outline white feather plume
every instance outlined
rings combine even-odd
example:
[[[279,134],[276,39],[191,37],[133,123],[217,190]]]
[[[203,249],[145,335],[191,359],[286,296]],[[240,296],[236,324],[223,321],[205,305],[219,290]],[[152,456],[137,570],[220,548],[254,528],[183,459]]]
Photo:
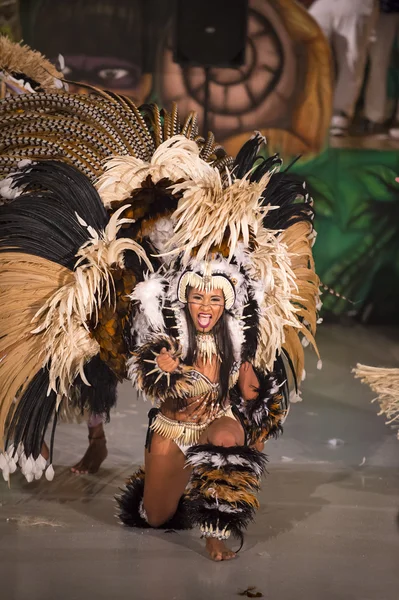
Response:
[[[128,220],[119,217],[127,207],[123,207],[114,213],[104,231],[99,234],[91,228],[87,229],[93,234],[90,240],[81,247],[77,254],[73,280],[57,290],[34,316],[32,323],[34,327],[31,334],[44,335],[43,364],[49,367],[49,391],[56,391],[60,403],[63,396],[68,397],[70,387],[79,373],[86,385],[90,385],[84,374],[84,364],[100,351],[98,342],[91,336],[87,322],[92,319],[96,320],[99,309],[104,302],[115,303],[115,293],[112,272],[112,266],[124,267],[123,257],[126,250],[133,250],[147,265],[150,270],[151,265],[142,247],[129,238],[116,238],[119,228]]]
[[[98,180],[96,187],[105,206],[109,207],[113,201],[121,201],[130,197],[133,191],[138,189],[149,175],[155,184],[162,179],[167,178],[174,182],[181,179],[190,180],[201,178],[208,181],[215,180],[217,171],[200,158],[200,149],[196,142],[188,139],[183,135],[176,135],[163,142],[157,149],[149,162],[130,156],[120,156],[112,158],[104,164],[105,172]]]
[[[150,327],[155,332],[164,331],[165,325],[162,312],[165,283],[165,279],[157,273],[147,275],[144,280],[136,285],[133,291],[129,296],[131,300],[139,302],[139,311],[145,319],[146,323],[146,328]]]

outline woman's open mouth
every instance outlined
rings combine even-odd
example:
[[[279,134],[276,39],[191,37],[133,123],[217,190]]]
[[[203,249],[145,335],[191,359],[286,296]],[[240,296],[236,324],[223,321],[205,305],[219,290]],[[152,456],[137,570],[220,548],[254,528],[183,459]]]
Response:
[[[212,315],[210,314],[203,313],[199,313],[197,318],[198,324],[201,329],[205,329],[208,328],[211,323],[212,317]]]

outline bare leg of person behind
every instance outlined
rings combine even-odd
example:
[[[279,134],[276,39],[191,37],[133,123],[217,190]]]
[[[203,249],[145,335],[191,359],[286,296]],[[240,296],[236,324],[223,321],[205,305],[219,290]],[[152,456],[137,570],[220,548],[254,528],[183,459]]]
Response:
[[[103,417],[100,415],[91,415],[88,421],[88,431],[89,445],[82,459],[77,463],[71,467],[71,471],[76,474],[93,474],[97,472],[108,455],[108,451],[106,445],[106,439],[103,424]],[[50,453],[47,444],[43,441],[41,452],[41,454],[47,461]]]
[[[159,527],[169,520],[175,513],[181,497],[184,493],[191,475],[191,470],[186,467],[186,458],[176,444],[171,440],[166,439],[155,433],[151,441],[151,451],[146,450],[145,457],[145,480],[143,505],[148,524],[153,527]],[[200,444],[211,444],[215,446],[242,446],[244,442],[244,433],[240,423],[228,417],[223,417],[213,422],[205,432],[200,440]],[[210,537],[206,541],[206,549],[211,558],[216,561],[228,560],[233,558],[237,555],[225,545],[225,541]]]
[[[71,471],[76,474],[93,474],[97,472],[109,453],[108,452],[106,444],[106,439],[103,424],[103,419],[102,415],[90,415],[88,422],[88,431],[89,445],[82,459],[77,463],[71,467]]]

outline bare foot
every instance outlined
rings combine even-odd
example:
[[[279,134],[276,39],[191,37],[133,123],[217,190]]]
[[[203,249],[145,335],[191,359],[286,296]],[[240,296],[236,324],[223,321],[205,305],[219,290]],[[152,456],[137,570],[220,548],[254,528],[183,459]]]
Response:
[[[97,472],[108,454],[106,444],[106,440],[102,424],[89,429],[89,446],[81,460],[75,465],[71,469],[72,472],[78,474],[93,474]]]
[[[209,554],[211,559],[215,561],[219,561],[230,560],[236,557],[236,553],[231,550],[225,545],[224,541],[213,538],[206,538],[206,548]]]

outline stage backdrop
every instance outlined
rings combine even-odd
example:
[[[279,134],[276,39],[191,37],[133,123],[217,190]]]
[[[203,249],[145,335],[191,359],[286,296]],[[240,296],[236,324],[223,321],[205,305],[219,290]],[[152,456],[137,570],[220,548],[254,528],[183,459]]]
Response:
[[[298,176],[306,178],[311,187],[317,211],[316,226],[319,234],[315,249],[316,262],[324,284],[353,300],[353,306],[330,295],[325,295],[325,310],[336,315],[351,312],[366,320],[391,322],[398,319],[399,293],[399,185],[394,183],[394,177],[399,174],[398,151],[324,149],[331,112],[332,71],[329,47],[317,25],[308,14],[304,6],[292,0],[249,0],[249,22],[245,66],[238,70],[211,69],[211,104],[210,125],[218,138],[233,155],[256,128],[267,136],[270,153],[280,151],[288,164],[291,157],[301,153],[303,158],[293,167]],[[204,96],[204,71],[198,68],[181,69],[172,59],[172,35],[174,2],[170,0],[20,0],[24,40],[56,62],[59,54],[63,54],[65,77],[116,91],[133,97],[137,102],[154,101],[169,107],[172,101],[178,101],[182,113],[197,109],[201,121]],[[390,79],[390,93],[395,97],[395,72],[393,68]],[[87,94],[87,89],[81,85],[76,91]]]
[[[318,27],[304,8],[293,0],[250,0],[248,31],[246,47],[246,64],[240,69],[210,69],[210,128],[233,155],[245,139],[256,129],[267,135],[271,150],[290,154],[319,152],[324,145],[331,112],[331,61],[328,45]],[[25,41],[55,61],[60,53],[65,60],[64,74],[69,79],[81,81],[127,94],[139,101],[151,99],[168,107],[176,100],[184,113],[196,109],[202,122],[205,74],[202,68],[182,68],[173,62],[173,46],[174,2],[168,0],[21,0]],[[226,13],[226,26],[230,17]]]
[[[317,239],[314,250],[318,273],[325,284],[353,301],[352,305],[330,294],[323,294],[325,312],[330,315],[352,314],[367,322],[390,324],[399,322],[399,185],[395,180],[399,173],[399,151],[393,151],[329,148],[315,159],[294,165],[294,170],[300,177],[306,179],[315,200]]]

